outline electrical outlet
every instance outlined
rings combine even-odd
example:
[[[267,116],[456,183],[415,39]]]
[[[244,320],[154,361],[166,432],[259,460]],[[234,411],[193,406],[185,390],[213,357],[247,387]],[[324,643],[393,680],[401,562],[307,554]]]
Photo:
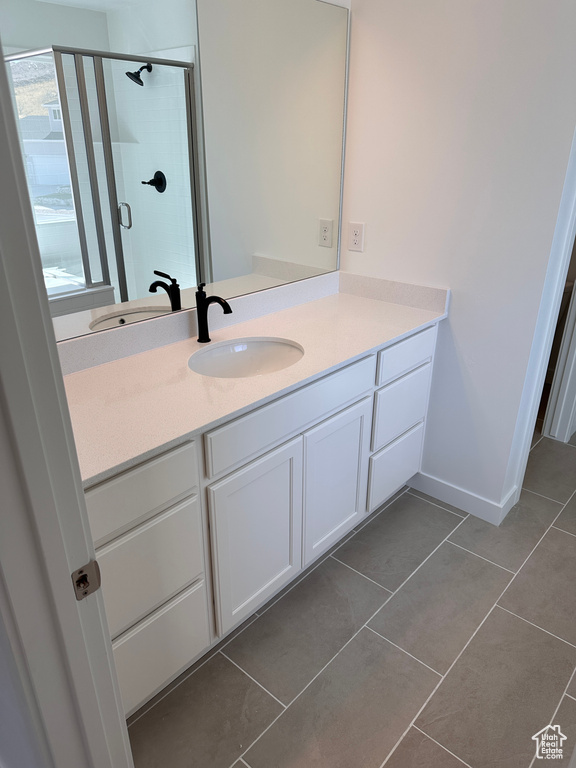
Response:
[[[351,223],[349,225],[349,240],[348,249],[351,251],[364,252],[364,237],[365,223]]]
[[[318,242],[319,246],[327,247],[331,248],[333,239],[333,220],[319,219],[319,237]]]

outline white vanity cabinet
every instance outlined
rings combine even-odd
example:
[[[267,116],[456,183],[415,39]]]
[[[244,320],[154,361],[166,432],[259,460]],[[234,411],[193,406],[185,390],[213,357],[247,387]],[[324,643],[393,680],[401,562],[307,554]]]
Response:
[[[217,630],[222,635],[249,615],[356,523],[365,512],[367,465],[369,447],[372,398],[375,376],[375,356],[369,356],[207,434],[205,438],[208,473],[233,466],[259,452],[262,456],[208,486],[208,494]],[[266,451],[270,444],[288,439],[277,448]]]
[[[102,589],[125,712],[129,715],[184,670],[215,641],[245,619],[386,500],[420,469],[436,333],[435,325],[336,370],[225,423],[181,445],[97,485],[86,491],[87,510],[102,576]]]
[[[433,359],[437,330],[436,325],[381,351],[378,356],[378,386],[374,398],[374,415],[372,439],[372,454],[369,464],[368,512],[372,512],[420,470],[424,433],[424,423],[428,406]]]
[[[374,510],[419,471],[437,328],[431,327],[350,365],[209,432],[204,437],[217,631],[220,636],[232,629],[361,521],[366,514]]]
[[[85,491],[87,510],[102,576],[102,591],[111,637],[118,678],[126,714],[130,714],[181,671],[211,643],[203,547],[203,534],[199,493],[199,476],[196,443],[190,442]]]

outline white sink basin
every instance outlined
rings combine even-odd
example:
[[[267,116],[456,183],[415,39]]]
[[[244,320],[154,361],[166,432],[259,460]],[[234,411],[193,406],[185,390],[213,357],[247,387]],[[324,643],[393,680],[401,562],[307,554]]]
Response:
[[[165,309],[160,307],[158,308],[144,308],[127,311],[120,311],[104,315],[89,323],[89,329],[95,331],[119,327],[142,320],[158,317],[171,312],[169,308]]]
[[[236,338],[229,341],[212,344],[208,347],[197,352],[189,358],[188,364],[191,370],[202,375],[221,378],[235,378],[250,377],[280,370],[290,366],[297,362],[304,354],[303,348],[295,342],[290,340],[272,337]]]

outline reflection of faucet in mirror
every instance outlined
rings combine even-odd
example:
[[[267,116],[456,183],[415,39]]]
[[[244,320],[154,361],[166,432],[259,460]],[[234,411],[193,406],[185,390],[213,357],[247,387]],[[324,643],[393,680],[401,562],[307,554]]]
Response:
[[[154,274],[171,281],[170,284],[160,281],[156,281],[150,285],[149,291],[155,293],[156,293],[158,288],[162,288],[167,292],[170,302],[172,311],[177,311],[181,309],[180,287],[176,280],[176,279],[165,273],[154,270]]]
[[[218,296],[214,296],[207,297],[204,290],[205,284],[200,282],[196,295],[197,326],[198,330],[198,342],[202,343],[206,343],[211,341],[208,330],[208,308],[211,303],[217,303],[223,308],[224,314],[229,314],[233,312],[227,301]]]

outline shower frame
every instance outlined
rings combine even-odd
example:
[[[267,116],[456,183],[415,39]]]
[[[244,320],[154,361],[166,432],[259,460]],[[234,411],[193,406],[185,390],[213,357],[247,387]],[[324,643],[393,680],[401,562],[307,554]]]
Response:
[[[103,63],[103,59],[176,67],[183,70],[185,99],[192,216],[195,259],[198,282],[202,281],[204,271],[201,193],[198,146],[198,131],[193,64],[176,60],[54,45],[49,47],[4,56],[5,62],[15,61],[40,55],[53,54],[57,88],[62,114],[66,151],[68,160],[86,289],[111,285],[108,255],[106,243],[98,177],[90,119],[90,108],[84,70],[84,57],[92,58],[94,67],[97,100],[105,168],[106,182],[121,303],[129,300],[121,232],[122,223],[117,191]],[[74,61],[91,195],[102,276],[102,281],[93,281],[92,276],[75,155],[71,121],[64,74],[62,55],[73,55]]]

